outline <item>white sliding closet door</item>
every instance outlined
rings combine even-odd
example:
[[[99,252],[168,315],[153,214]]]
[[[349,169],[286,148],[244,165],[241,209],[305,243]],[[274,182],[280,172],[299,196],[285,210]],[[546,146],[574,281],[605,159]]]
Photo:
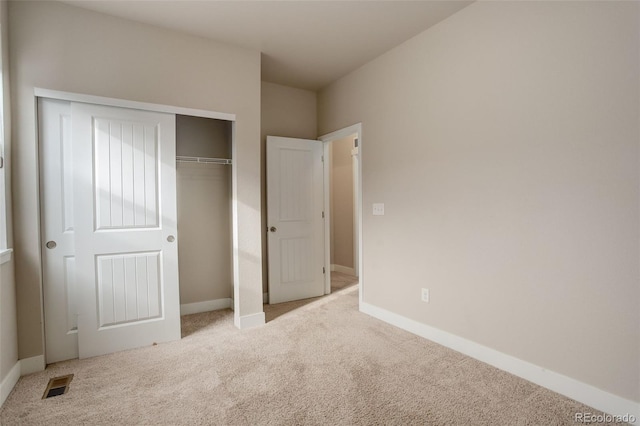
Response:
[[[48,364],[78,357],[77,326],[77,311],[75,279],[75,265],[73,197],[71,117],[70,102],[48,99],[40,99],[38,104],[39,120],[39,135],[42,245],[46,362]]]
[[[80,359],[180,338],[179,296],[177,252],[175,153],[175,115],[78,103],[71,104],[73,146],[76,283],[79,293],[78,341]]]

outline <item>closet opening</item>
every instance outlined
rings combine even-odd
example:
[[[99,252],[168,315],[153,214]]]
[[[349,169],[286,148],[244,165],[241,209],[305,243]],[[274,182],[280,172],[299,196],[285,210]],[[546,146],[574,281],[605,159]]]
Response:
[[[180,315],[187,315],[232,307],[233,291],[232,190],[232,121],[183,115],[176,115],[176,171],[179,285],[180,299]]]
[[[202,116],[206,111],[181,109],[181,115],[164,106],[40,90],[38,98],[38,147],[43,301],[45,349],[43,365],[75,358],[84,358],[179,339],[186,334],[181,329],[181,315],[231,308],[236,280],[237,237],[233,194],[235,190],[233,163],[234,116],[220,113]]]

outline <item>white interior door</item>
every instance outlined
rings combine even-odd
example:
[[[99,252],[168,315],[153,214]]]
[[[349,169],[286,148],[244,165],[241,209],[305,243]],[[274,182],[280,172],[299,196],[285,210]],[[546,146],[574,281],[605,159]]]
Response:
[[[269,304],[278,303],[324,295],[324,244],[322,143],[318,141],[267,136],[267,207],[269,275]]]
[[[83,358],[180,338],[179,296],[177,254],[175,155],[175,115],[78,103],[71,103],[74,176],[74,205],[76,268],[76,282],[79,289],[79,314],[78,323],[79,357]]]
[[[44,313],[45,323],[46,364],[78,357],[76,292],[75,283],[75,265],[72,164],[71,119],[70,102],[48,99],[39,99],[39,148],[41,192],[41,225],[43,272]]]

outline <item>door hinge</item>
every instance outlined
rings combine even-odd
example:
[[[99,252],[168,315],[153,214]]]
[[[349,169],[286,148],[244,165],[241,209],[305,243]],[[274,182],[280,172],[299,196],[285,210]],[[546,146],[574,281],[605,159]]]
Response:
[[[323,274],[327,273],[326,272],[325,267],[323,267],[322,270],[323,270]]]
[[[0,168],[1,170],[4,166],[4,157],[2,156],[0,156]]]
[[[325,218],[325,213],[326,212],[322,211],[322,218]]]
[[[324,162],[324,156],[321,156],[321,162]]]

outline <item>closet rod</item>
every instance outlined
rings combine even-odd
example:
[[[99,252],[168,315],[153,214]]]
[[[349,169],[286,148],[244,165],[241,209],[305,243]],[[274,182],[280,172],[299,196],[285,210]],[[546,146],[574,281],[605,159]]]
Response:
[[[220,158],[197,157],[181,156],[176,156],[176,162],[191,162],[200,163],[219,164],[228,165],[232,164],[232,159]]]

